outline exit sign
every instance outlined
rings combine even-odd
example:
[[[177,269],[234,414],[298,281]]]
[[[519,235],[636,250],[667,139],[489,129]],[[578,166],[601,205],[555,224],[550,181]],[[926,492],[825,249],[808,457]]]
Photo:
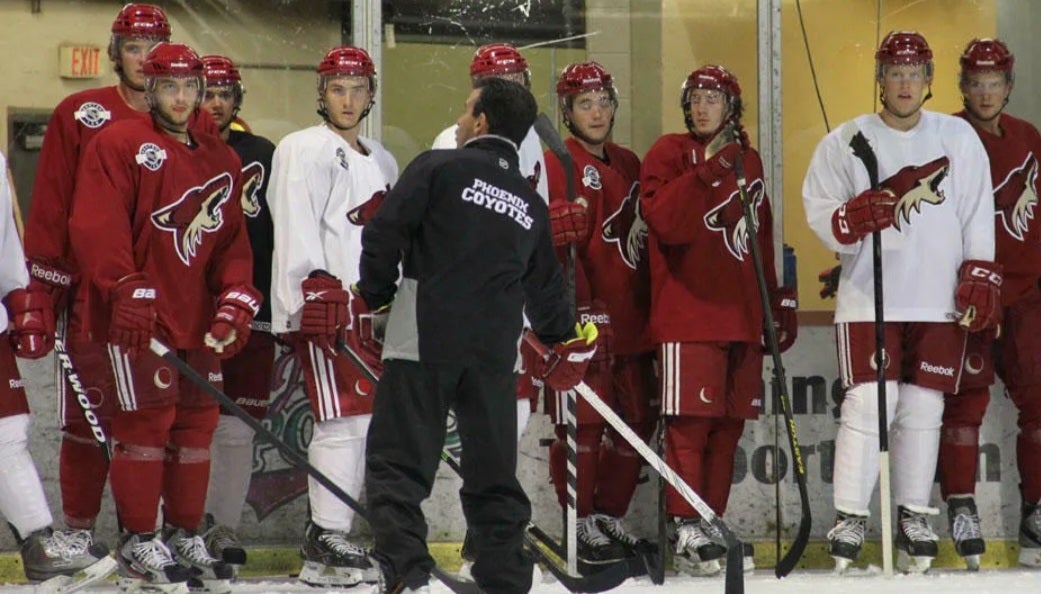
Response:
[[[64,78],[97,78],[102,76],[101,66],[102,62],[102,56],[107,56],[107,52],[99,46],[93,45],[78,45],[64,44],[59,46],[59,54],[60,76]]]

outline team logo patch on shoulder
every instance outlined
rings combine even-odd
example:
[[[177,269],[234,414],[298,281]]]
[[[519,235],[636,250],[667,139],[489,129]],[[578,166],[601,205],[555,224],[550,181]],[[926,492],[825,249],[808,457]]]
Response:
[[[592,165],[586,165],[583,170],[582,179],[583,186],[595,190],[600,190],[602,186],[600,175],[598,170]]]
[[[347,156],[345,151],[341,146],[335,150],[336,157],[340,166],[346,171],[349,169],[348,165]]]
[[[151,217],[153,223],[157,228],[173,233],[174,247],[179,258],[186,266],[190,266],[204,240],[204,233],[213,233],[220,229],[223,224],[222,208],[231,196],[233,183],[231,174],[222,172],[200,186],[190,188],[174,203],[155,211]]]
[[[241,175],[243,185],[241,199],[241,205],[245,215],[254,218],[258,216],[261,210],[260,197],[259,195],[265,178],[265,170],[263,165],[258,161],[254,161],[243,167]]]
[[[112,113],[97,102],[88,102],[81,105],[74,113],[74,119],[78,121],[89,128],[95,129],[100,127],[112,119]]]
[[[508,170],[509,165],[507,160],[503,158],[499,158],[498,161],[498,165],[504,170]]]
[[[135,158],[136,163],[145,167],[151,171],[157,171],[162,165],[167,158],[167,152],[154,143],[144,143],[139,147],[138,152]]]

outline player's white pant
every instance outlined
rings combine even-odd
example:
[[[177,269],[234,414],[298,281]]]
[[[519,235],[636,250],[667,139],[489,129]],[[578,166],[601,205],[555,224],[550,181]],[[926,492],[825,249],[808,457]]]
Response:
[[[31,417],[27,414],[18,414],[11,416],[0,418],[0,513],[24,538],[34,531],[51,525],[53,521],[37,471],[28,449],[28,430]]]
[[[308,450],[309,463],[357,501],[364,485],[366,436],[371,419],[371,414],[330,419],[315,423],[312,437]],[[355,513],[351,508],[309,476],[309,496],[312,520],[323,528],[331,530],[350,531]]]

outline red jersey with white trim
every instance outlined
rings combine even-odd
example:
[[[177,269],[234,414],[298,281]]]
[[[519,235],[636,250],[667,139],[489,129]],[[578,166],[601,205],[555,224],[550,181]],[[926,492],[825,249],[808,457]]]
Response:
[[[120,279],[137,272],[144,273],[157,290],[158,334],[175,349],[201,348],[215,313],[215,298],[233,286],[252,286],[252,257],[242,209],[240,176],[242,167],[239,157],[218,135],[192,134],[196,144],[190,148],[152,123],[134,118],[112,124],[90,141],[81,157],[69,226],[71,248],[76,252],[82,271],[80,296],[84,299],[84,339],[106,341],[110,314],[110,293]]]
[[[116,85],[83,91],[70,95],[57,105],[47,125],[34,182],[31,205],[25,227],[25,251],[28,258],[63,262],[70,267],[74,266],[68,243],[68,223],[78,167],[82,151],[93,137],[114,122],[130,119],[151,123],[150,112],[139,112],[125,102]],[[210,115],[197,109],[189,125],[190,129],[215,134],[219,132]]]
[[[577,241],[576,252],[583,274],[576,274],[576,291],[579,301],[598,300],[604,303],[611,318],[614,355],[628,355],[644,352],[653,349],[648,325],[650,305],[647,228],[639,209],[639,182],[640,160],[632,151],[610,142],[605,143],[606,162],[591,154],[575,138],[568,138],[565,143],[574,161],[574,190],[588,202],[589,235]],[[550,150],[545,152],[545,162],[551,202],[567,201],[567,185],[562,166]]]
[[[749,250],[747,229],[744,218],[733,224],[721,225],[716,216],[729,202],[740,201],[735,175],[732,170],[711,185],[699,178],[695,170],[705,166],[704,151],[706,143],[685,132],[660,137],[644,157],[641,173],[641,210],[649,229],[648,245],[651,269],[651,330],[656,343],[725,341],[761,343],[763,331],[763,315],[753,259]],[[757,239],[765,269],[767,287],[770,292],[777,288],[772,229],[772,213],[766,191],[760,157],[754,149],[746,149],[743,156],[748,195],[753,204],[757,227]]]
[[[994,189],[996,261],[1004,265],[1004,281],[1002,287],[1002,301],[1004,305],[1012,304],[1037,285],[1041,270],[1041,212],[1036,212],[1039,193],[1039,159],[1041,155],[1041,136],[1036,127],[1024,120],[1002,113],[998,122],[1004,135],[999,136],[973,126],[980,138],[989,158],[992,185]],[[965,110],[954,114],[969,121]]]

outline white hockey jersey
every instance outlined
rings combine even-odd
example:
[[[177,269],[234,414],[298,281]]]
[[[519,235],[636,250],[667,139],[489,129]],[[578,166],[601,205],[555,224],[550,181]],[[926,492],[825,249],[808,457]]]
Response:
[[[393,156],[377,141],[363,137],[358,140],[370,153],[365,156],[356,151],[338,134],[323,124],[292,133],[279,142],[274,153],[268,192],[268,201],[274,224],[274,248],[272,270],[272,328],[276,333],[299,329],[300,313],[303,303],[301,283],[313,270],[322,269],[339,278],[346,287],[358,280],[362,227],[348,222],[347,211],[371,199],[376,193],[388,190],[397,180],[398,166]]]
[[[530,181],[534,180],[534,187],[539,194],[548,204],[549,194],[545,162],[542,148],[535,129],[531,127],[519,148],[519,168],[521,173]],[[458,126],[454,124],[443,131],[436,137],[431,148],[436,149],[457,149],[456,136],[456,130]]]
[[[839,253],[842,266],[834,323],[874,321],[872,244],[870,236],[852,245],[839,244],[832,231],[832,215],[842,204],[871,187],[864,163],[851,151],[850,140],[858,129],[863,132],[877,157],[879,184],[898,196],[895,225],[881,232],[885,321],[947,321],[954,312],[954,296],[960,264],[966,259],[993,260],[995,256],[994,210],[988,157],[976,133],[964,119],[923,110],[920,122],[908,132],[889,128],[877,113],[860,116],[832,131],[817,146],[803,184],[803,201],[809,225],[829,249]]]
[[[24,253],[15,222],[13,206],[13,193],[9,185],[5,155],[0,151],[0,299],[7,296],[12,290],[27,287],[29,279],[26,266]],[[7,331],[9,319],[6,307],[0,306],[0,335]]]

